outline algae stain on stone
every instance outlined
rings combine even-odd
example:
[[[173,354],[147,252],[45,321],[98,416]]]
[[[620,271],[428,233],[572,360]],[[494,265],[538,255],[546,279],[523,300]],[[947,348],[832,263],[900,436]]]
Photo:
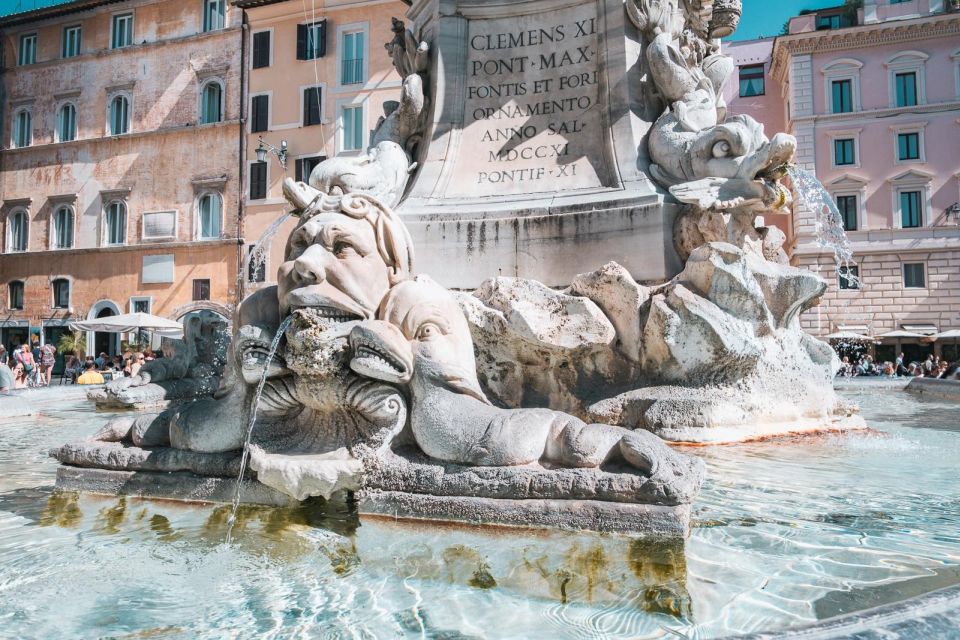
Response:
[[[160,514],[154,514],[149,521],[149,527],[157,535],[159,539],[168,542],[174,541],[180,539],[181,535],[173,529],[168,518]]]
[[[476,588],[485,589],[495,588],[498,584],[490,572],[490,566],[485,562],[481,562],[468,582],[469,585]]]
[[[101,509],[97,517],[97,522],[96,529],[105,533],[112,534],[119,533],[121,525],[125,522],[127,514],[127,504],[126,497],[120,497],[114,506]]]
[[[76,526],[81,522],[83,515],[79,505],[79,495],[75,493],[61,492],[56,491],[51,494],[39,519],[40,526],[49,526],[72,527]]]

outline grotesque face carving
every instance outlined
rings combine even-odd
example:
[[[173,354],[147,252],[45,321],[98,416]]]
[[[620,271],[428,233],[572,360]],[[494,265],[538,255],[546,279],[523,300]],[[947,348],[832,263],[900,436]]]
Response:
[[[340,320],[365,319],[374,317],[377,307],[392,283],[392,270],[387,264],[379,248],[374,226],[364,219],[358,219],[338,213],[328,212],[312,217],[297,228],[288,239],[284,264],[280,266],[278,276],[278,294],[281,316],[299,308],[309,307],[324,315]]]

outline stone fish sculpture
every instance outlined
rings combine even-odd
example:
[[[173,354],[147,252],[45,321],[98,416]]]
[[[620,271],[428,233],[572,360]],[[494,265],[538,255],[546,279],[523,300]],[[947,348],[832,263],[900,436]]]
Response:
[[[453,463],[482,466],[511,466],[539,463],[555,467],[596,468],[611,461],[625,461],[639,473],[651,477],[663,467],[677,477],[702,467],[703,462],[675,453],[652,433],[599,424],[588,424],[568,414],[548,409],[504,409],[493,406],[482,392],[476,376],[473,344],[466,320],[450,292],[422,276],[416,280],[403,282],[392,289],[382,305],[381,320],[364,321],[350,330],[351,368],[362,376],[407,386],[410,398],[410,424],[416,443],[430,458]]]

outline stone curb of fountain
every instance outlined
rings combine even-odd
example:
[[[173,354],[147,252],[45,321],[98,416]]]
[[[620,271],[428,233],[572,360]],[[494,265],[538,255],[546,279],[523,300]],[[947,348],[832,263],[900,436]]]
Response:
[[[775,639],[838,640],[844,638],[859,638],[865,640],[905,640],[943,638],[953,637],[960,625],[960,584],[895,603],[832,618],[815,624],[789,630],[743,635],[728,638],[728,640],[771,640]]]
[[[960,401],[960,381],[956,380],[944,380],[932,378],[913,378],[906,386],[906,391],[913,394],[924,397],[931,397],[939,400]]]

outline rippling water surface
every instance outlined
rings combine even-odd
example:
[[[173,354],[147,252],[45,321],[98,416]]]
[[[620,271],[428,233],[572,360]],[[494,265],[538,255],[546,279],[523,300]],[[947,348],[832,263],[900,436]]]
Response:
[[[142,638],[299,637],[344,638],[713,638],[743,632],[778,629],[894,601],[960,582],[960,496],[956,457],[960,444],[958,406],[916,399],[901,391],[881,388],[844,393],[859,404],[874,432],[689,450],[707,461],[711,477],[695,507],[695,530],[685,544],[650,544],[623,536],[405,525],[381,520],[358,520],[346,507],[309,504],[297,509],[240,508],[233,545],[223,544],[229,507],[52,493],[56,462],[46,456],[47,448],[91,434],[112,415],[92,412],[86,402],[47,392],[34,397],[43,414],[20,419],[0,416],[0,637]]]

